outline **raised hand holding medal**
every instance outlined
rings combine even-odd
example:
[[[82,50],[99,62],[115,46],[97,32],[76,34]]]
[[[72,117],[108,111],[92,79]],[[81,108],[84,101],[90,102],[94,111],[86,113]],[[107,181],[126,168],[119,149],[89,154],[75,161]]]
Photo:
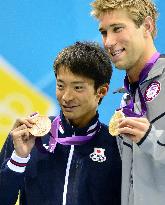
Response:
[[[21,157],[27,157],[30,153],[35,143],[36,139],[40,139],[41,136],[43,136],[49,132],[51,128],[51,122],[48,117],[44,116],[40,116],[38,113],[34,113],[29,116],[25,118],[21,118],[17,119],[10,133],[12,137],[15,150],[16,154]]]
[[[33,118],[34,125],[32,126],[33,127],[28,129],[30,133],[34,136],[39,137],[41,137],[45,135],[50,131],[51,127],[51,120],[46,116],[41,116],[37,114],[38,115],[34,115]]]
[[[130,98],[131,97],[128,104],[117,111],[115,113],[110,121],[109,126],[109,131],[112,136],[116,136],[120,134],[124,134],[125,136],[129,138],[136,143],[137,143],[144,139],[146,135],[150,130],[152,126],[145,116],[147,109],[146,103],[140,88],[139,84],[143,82],[143,80],[147,78],[148,74],[151,69],[153,65],[157,60],[161,54],[157,51],[147,63],[143,69],[140,74],[138,84],[138,88],[137,86],[141,106],[141,110],[139,114],[134,111],[134,101],[130,94]],[[130,85],[127,74],[124,81],[124,86],[127,92],[130,93]],[[122,115],[126,116],[126,117],[122,119]]]

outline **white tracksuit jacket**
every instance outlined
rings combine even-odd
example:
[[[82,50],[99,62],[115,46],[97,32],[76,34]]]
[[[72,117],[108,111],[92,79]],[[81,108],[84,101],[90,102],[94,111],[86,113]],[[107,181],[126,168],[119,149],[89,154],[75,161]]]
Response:
[[[139,144],[133,143],[128,139],[124,137],[118,137],[118,143],[122,159],[122,175],[123,179],[122,184],[122,205],[165,205],[165,57],[161,56],[154,65],[149,74],[147,78],[140,84],[140,88],[143,95],[146,101],[147,108],[147,112],[146,116],[152,124],[152,127],[150,131]],[[136,113],[141,109],[138,91],[136,91],[134,109]]]

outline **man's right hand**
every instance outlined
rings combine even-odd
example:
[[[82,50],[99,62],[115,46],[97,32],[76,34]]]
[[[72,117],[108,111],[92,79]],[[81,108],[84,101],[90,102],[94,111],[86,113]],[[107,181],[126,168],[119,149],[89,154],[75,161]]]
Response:
[[[13,139],[14,146],[16,154],[20,157],[25,158],[29,155],[35,143],[35,139],[36,137],[30,134],[28,128],[32,128],[33,124],[35,124],[32,117],[26,117],[28,118],[17,119],[10,133]]]

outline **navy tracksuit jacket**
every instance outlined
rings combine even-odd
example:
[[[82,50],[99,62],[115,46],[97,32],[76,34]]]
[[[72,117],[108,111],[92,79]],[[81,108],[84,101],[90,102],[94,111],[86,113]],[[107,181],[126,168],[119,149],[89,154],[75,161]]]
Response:
[[[49,153],[45,154],[40,152],[35,146],[31,153],[31,157],[24,173],[18,173],[9,169],[6,164],[10,157],[13,151],[13,144],[10,134],[7,139],[0,154],[0,205],[14,205],[17,199],[19,189],[20,191],[20,204],[23,205],[121,205],[121,200],[120,196],[121,190],[121,161],[117,146],[116,139],[109,134],[107,126],[101,123],[101,128],[94,137],[94,138],[84,145],[65,146],[58,143],[54,153]],[[86,128],[75,128],[67,123],[63,115],[61,113],[62,125],[64,129],[64,133],[59,133],[59,137],[72,136],[73,132],[76,135],[86,135],[86,129],[98,120],[98,114]],[[104,155],[105,153],[106,160],[102,162],[94,161],[89,155],[94,152],[94,148],[105,149]],[[42,138],[42,143],[48,145],[50,136],[50,132]]]

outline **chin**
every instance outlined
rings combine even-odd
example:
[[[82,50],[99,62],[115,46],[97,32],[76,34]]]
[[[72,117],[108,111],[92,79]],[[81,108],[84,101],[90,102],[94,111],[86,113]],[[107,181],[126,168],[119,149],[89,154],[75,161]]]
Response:
[[[75,114],[70,112],[63,112],[63,113],[65,117],[65,118],[70,119],[74,119],[75,118]]]
[[[114,66],[119,70],[126,70],[126,68],[122,67]]]
[[[117,68],[119,70],[126,70],[125,66],[119,63],[114,63],[115,68]]]

